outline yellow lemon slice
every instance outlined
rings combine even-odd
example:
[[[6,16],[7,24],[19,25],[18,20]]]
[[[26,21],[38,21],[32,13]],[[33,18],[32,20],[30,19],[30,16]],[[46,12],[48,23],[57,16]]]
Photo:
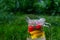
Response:
[[[45,33],[43,32],[42,32],[35,34],[31,35],[31,38],[34,39],[40,37],[41,38],[45,37]]]
[[[34,39],[40,37],[41,37],[42,34],[40,33],[35,34],[31,35],[31,38]]]
[[[32,34],[30,35],[37,34],[41,31],[36,30],[29,33]]]

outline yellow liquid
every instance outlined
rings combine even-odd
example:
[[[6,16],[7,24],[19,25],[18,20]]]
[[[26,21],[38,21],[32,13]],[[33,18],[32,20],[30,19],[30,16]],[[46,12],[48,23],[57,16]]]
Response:
[[[33,39],[38,38],[38,37],[42,38],[45,37],[45,33],[38,30],[37,30],[30,32],[32,40]]]

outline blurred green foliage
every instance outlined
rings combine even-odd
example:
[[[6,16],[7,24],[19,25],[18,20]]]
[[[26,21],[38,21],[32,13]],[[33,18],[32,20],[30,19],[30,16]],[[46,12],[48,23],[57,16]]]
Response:
[[[26,21],[26,18],[25,18],[27,15],[32,18],[35,18],[39,15],[30,14],[32,15],[28,14],[20,15],[12,15],[12,13],[8,14],[3,15],[5,14],[0,15],[1,16],[0,19],[0,40],[26,40],[26,39],[28,35],[27,36],[28,32],[27,34],[28,26],[28,25]],[[60,24],[60,16],[49,16],[45,15],[47,16],[43,15],[45,16],[41,15],[40,16],[47,19],[45,20],[52,25],[48,28],[44,28],[44,30],[46,34],[46,39],[48,40],[52,39],[50,40],[60,40],[59,36],[60,38],[60,26],[59,28]]]
[[[30,13],[35,13],[44,14],[53,15],[60,14],[59,11],[60,13],[60,0],[0,0],[0,12],[4,12],[2,11],[6,12],[4,11],[16,13],[17,11],[20,12],[24,12],[29,14]]]

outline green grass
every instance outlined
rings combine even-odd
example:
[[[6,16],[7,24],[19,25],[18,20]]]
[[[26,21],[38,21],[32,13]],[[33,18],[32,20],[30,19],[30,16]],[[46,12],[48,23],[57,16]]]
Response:
[[[35,18],[39,15],[29,14],[23,14],[25,15],[21,14],[22,15],[18,14],[16,15],[11,15],[11,18],[1,19],[3,20],[1,24],[0,22],[0,40],[26,40],[27,36],[27,25],[28,25],[26,21],[26,16],[30,16],[31,18]],[[49,39],[52,40],[60,40],[60,17],[58,16],[48,16],[44,15],[40,15],[38,16],[46,18],[47,22],[48,22],[52,25],[51,26],[50,28],[45,28],[46,35],[46,39],[49,40]],[[7,16],[7,15],[6,14],[6,16]]]

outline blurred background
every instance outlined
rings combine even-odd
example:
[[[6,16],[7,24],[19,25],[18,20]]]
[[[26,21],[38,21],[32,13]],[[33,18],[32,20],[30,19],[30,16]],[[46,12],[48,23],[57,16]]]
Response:
[[[48,22],[52,25],[51,26],[48,30],[48,28],[44,28],[44,29],[46,33],[46,39],[49,40],[60,40],[60,26],[59,28],[60,24],[60,0],[0,0],[0,40],[26,40],[28,32],[27,34],[27,32],[28,26],[27,28],[28,25],[26,21],[26,16],[29,16],[31,18],[43,17],[46,18],[47,22]]]

